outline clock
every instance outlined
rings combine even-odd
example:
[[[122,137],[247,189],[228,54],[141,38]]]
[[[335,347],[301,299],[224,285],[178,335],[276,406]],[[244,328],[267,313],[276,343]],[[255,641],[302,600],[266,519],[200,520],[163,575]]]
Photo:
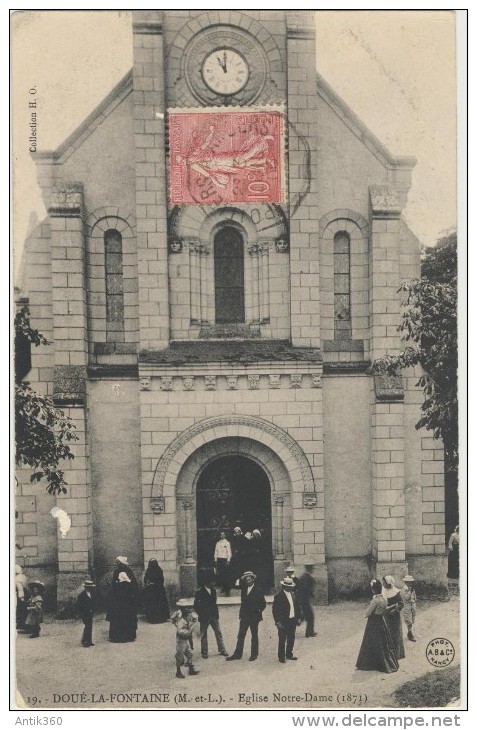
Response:
[[[229,47],[218,47],[206,56],[202,65],[202,77],[204,82],[211,91],[221,95],[227,96],[235,94],[242,90],[248,82],[249,76],[249,68],[246,60],[241,54]]]
[[[248,32],[240,28],[225,25],[205,28],[194,36],[184,49],[174,49],[180,59],[180,74],[172,79],[168,97],[179,107],[193,106],[191,96],[207,106],[239,105],[243,106],[256,103],[259,98],[262,103],[277,103],[271,93],[275,88],[270,78],[268,58],[261,44]],[[175,63],[171,53],[171,64]]]

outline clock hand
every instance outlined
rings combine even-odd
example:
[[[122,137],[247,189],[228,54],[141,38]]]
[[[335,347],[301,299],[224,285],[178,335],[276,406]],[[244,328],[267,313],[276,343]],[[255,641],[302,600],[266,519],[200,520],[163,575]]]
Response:
[[[217,56],[217,60],[219,64],[223,71],[224,70],[226,73],[226,70],[223,63],[220,58],[221,57]]]
[[[227,73],[227,54],[225,50],[224,51],[224,65],[223,67],[224,73]]]

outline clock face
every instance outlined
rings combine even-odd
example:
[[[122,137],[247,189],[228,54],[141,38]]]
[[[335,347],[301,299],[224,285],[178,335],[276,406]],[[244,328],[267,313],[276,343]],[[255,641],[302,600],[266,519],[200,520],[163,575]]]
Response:
[[[249,76],[249,68],[247,62],[238,52],[226,47],[218,47],[206,56],[202,65],[202,78],[206,85],[214,92],[221,95],[232,95],[237,93],[243,89],[247,83]]]

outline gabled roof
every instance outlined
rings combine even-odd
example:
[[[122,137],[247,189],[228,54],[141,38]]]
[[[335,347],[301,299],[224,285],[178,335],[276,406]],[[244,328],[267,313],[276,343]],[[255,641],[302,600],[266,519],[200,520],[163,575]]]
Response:
[[[40,150],[32,154],[32,158],[39,162],[43,161],[55,164],[62,164],[133,90],[133,73],[131,69],[101,102],[56,150]],[[416,158],[405,156],[394,156],[366,126],[325,80],[321,75],[317,73],[317,90],[320,97],[340,118],[349,129],[377,158],[384,165],[389,168],[399,168],[412,169],[416,163]]]
[[[100,103],[69,136],[56,150],[42,150],[32,153],[32,158],[36,161],[44,161],[55,164],[62,164],[74,151],[80,147],[83,143],[102,123],[133,90],[133,75],[131,69]]]
[[[379,161],[387,167],[396,168],[412,169],[415,165],[417,161],[415,157],[407,156],[393,156],[389,151],[382,143],[368,128],[337,93],[332,88],[318,72],[317,75],[317,87],[320,98],[335,112],[351,131],[375,156]]]

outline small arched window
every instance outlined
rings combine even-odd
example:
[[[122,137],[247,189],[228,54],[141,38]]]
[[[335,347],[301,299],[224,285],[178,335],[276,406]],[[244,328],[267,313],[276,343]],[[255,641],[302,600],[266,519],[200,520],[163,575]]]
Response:
[[[245,323],[244,272],[244,245],[242,236],[238,230],[230,226],[222,228],[215,236],[214,241],[215,304],[215,319],[217,324],[232,323]]]
[[[110,342],[120,342],[124,341],[124,302],[123,269],[122,237],[120,232],[115,229],[109,229],[104,234],[105,255],[106,297],[106,339]]]
[[[352,338],[351,319],[350,288],[350,237],[348,233],[344,231],[338,231],[334,237],[334,331],[336,340],[348,340]]]

